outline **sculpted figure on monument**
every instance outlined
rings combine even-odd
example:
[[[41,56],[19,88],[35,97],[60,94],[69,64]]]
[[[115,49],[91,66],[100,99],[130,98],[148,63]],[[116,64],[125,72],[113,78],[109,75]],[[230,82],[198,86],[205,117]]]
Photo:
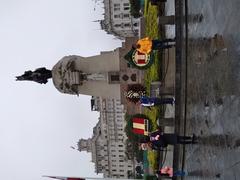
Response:
[[[47,83],[49,78],[52,78],[52,75],[51,70],[49,70],[44,67],[40,68],[39,68],[34,71],[28,70],[30,71],[25,71],[23,75],[19,76],[16,76],[16,80],[18,81],[22,81],[26,80],[30,81],[34,81],[41,84],[45,84]]]

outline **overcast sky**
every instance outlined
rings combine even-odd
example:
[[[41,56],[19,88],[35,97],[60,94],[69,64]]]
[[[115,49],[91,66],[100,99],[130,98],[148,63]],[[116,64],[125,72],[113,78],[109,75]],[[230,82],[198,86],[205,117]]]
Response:
[[[0,73],[1,82],[0,145],[0,171],[1,179],[8,180],[44,180],[43,175],[76,176],[95,176],[93,163],[90,162],[91,160],[90,154],[79,152],[70,148],[70,146],[75,145],[80,138],[89,138],[92,134],[92,130],[96,123],[98,118],[98,114],[90,111],[90,96],[75,96],[59,93],[53,85],[51,80],[45,85],[38,84],[33,82],[15,82],[15,76],[23,74],[27,70],[35,70],[36,68],[44,66],[51,69],[56,62],[66,55],[73,55],[90,56],[98,54],[102,51],[111,50],[121,45],[119,41],[108,35],[100,29],[99,23],[92,21],[104,18],[101,13],[103,13],[102,4],[98,5],[94,12],[94,1],[90,0],[0,0],[0,55],[1,69]]]

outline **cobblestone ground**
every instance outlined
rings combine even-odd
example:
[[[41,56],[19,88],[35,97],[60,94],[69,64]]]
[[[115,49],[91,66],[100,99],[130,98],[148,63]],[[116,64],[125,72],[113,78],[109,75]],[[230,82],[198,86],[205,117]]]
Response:
[[[200,144],[186,147],[185,169],[191,174],[185,179],[220,179],[229,180],[240,179],[240,23],[239,19],[240,15],[240,0],[188,0],[188,7],[189,14],[188,33],[188,77],[187,106],[187,134],[195,133],[199,138]],[[226,49],[223,47],[218,48],[218,43],[222,44],[221,39],[219,42],[212,39],[216,33],[222,35]]]

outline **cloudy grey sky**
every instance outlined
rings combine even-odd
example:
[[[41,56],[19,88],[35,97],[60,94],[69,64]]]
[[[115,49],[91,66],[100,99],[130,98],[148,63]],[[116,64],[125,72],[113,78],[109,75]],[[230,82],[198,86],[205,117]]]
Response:
[[[1,69],[0,73],[1,83],[0,139],[0,171],[1,179],[8,180],[45,180],[41,175],[86,176],[95,176],[90,154],[82,153],[71,149],[70,146],[75,145],[79,138],[89,138],[92,134],[92,129],[97,122],[98,114],[90,111],[90,97],[86,96],[82,96],[78,97],[59,93],[54,87],[51,80],[45,85],[38,84],[33,82],[16,82],[14,77],[21,74],[26,70],[34,70],[39,67],[45,66],[51,69],[55,63],[65,55],[73,55],[90,56],[95,55],[104,50],[112,50],[120,45],[120,41],[117,40],[112,36],[107,35],[94,20],[102,19],[103,5],[98,5],[95,12],[93,0],[0,0],[0,54]]]

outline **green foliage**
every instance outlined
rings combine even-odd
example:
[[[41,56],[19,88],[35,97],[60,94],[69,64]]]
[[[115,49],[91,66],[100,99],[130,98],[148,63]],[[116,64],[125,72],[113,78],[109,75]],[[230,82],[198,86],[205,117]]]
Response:
[[[145,175],[144,178],[144,180],[158,180],[158,178],[156,176],[152,175]]]
[[[139,142],[144,139],[145,139],[145,137],[144,135],[134,134],[132,130],[133,128],[132,118],[136,117],[140,117],[144,118],[149,119],[146,115],[142,114],[129,115],[127,113],[125,116],[126,124],[125,128],[125,132],[128,138],[128,139],[126,142],[126,155],[130,158],[128,159],[133,159],[134,156],[139,162],[142,161],[143,157],[143,151],[141,150],[139,150]],[[152,130],[151,120],[150,122],[149,120],[149,129]]]
[[[160,39],[159,32],[159,30],[157,22],[157,17],[158,11],[157,6],[152,6],[151,3],[150,4],[148,0],[145,0],[144,15],[144,16],[146,20],[146,32],[145,36],[154,39]],[[144,84],[146,88],[147,94],[148,95],[150,95],[150,86],[151,82],[155,81],[159,81],[161,76],[160,75],[161,63],[162,57],[160,57],[158,52],[154,52],[154,62],[151,66],[151,67],[146,70],[145,69]],[[160,108],[158,107],[154,107],[150,110],[146,108],[144,110],[144,114],[148,116],[152,123],[153,129],[154,130],[158,129],[157,128],[157,118],[159,118],[160,114]],[[157,170],[158,162],[158,155],[156,152],[152,151],[148,151],[147,153],[147,157],[149,165],[149,167],[153,170]],[[149,180],[157,180],[157,176],[144,175],[144,179]]]
[[[156,151],[148,151],[148,157],[149,165],[153,170],[157,170],[158,169],[157,165],[158,167],[157,158],[158,160],[158,155]]]
[[[157,6],[152,6],[151,3],[150,4],[148,0],[145,0],[145,3],[144,16],[146,19],[146,36],[151,38],[154,39],[159,39],[159,30],[157,22],[157,17],[158,11]],[[145,69],[144,80],[144,85],[146,88],[147,95],[150,95],[150,86],[151,82],[160,80],[160,63],[162,59],[159,56],[158,52],[154,52],[154,61],[150,68],[149,67],[146,71]],[[157,119],[159,116],[159,111],[160,113],[159,107],[154,107],[149,110],[145,108],[144,110],[144,114],[148,116],[151,120],[152,121],[153,129],[154,131],[157,127]]]
[[[154,62],[155,57],[154,56],[155,53],[150,52],[152,53],[148,54],[150,55],[150,59],[148,63],[149,64],[147,64],[144,66],[139,66],[134,63],[133,56],[133,55],[138,51],[132,48],[124,57],[124,58],[131,66],[132,67],[138,69],[145,70],[143,69],[148,69]]]

